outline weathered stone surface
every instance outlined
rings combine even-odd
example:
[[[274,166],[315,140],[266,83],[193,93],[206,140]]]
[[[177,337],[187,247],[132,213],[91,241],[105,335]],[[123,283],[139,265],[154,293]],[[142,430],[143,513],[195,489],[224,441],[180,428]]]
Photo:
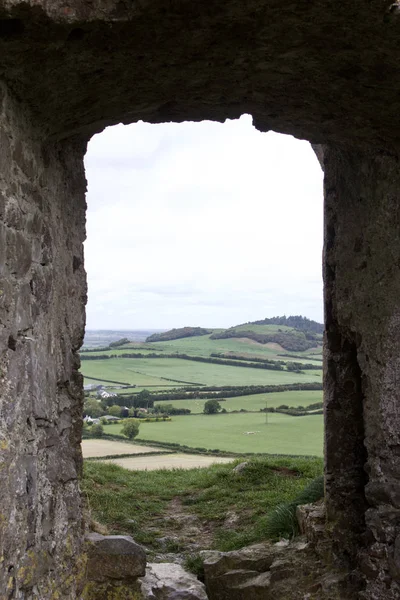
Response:
[[[326,0],[299,3],[273,0],[187,2],[158,0],[135,2],[116,0],[1,0],[0,71],[17,97],[22,98],[49,132],[61,137],[85,130],[94,133],[107,124],[145,120],[150,122],[234,118],[250,112],[261,130],[272,129],[322,143],[372,144],[397,147],[399,136],[398,58],[399,9],[393,0],[355,0],[337,3]]]
[[[342,573],[337,571],[326,569],[309,544],[304,540],[300,539],[291,543],[287,542],[274,544],[259,544],[233,552],[226,553],[206,551],[201,553],[204,560],[204,568],[206,588],[209,600],[302,600],[306,599],[325,600],[353,600],[355,596],[346,572]]]
[[[187,572],[179,565],[172,563],[150,563],[147,568],[145,577],[140,580],[141,584],[141,591],[144,600],[207,600],[207,596],[205,591],[205,587],[194,575]]]
[[[391,570],[388,557],[393,555],[400,524],[399,459],[400,438],[398,376],[400,369],[400,280],[398,259],[400,254],[399,217],[400,174],[398,158],[383,152],[370,151],[366,152],[329,148],[324,151],[325,175],[325,287],[326,321],[325,425],[326,429],[326,504],[336,555],[347,558],[352,565],[359,565],[367,584],[362,598],[400,598],[400,582]],[[381,546],[379,560],[371,555]]]
[[[204,562],[205,571],[214,578],[228,571],[235,571],[244,569],[256,572],[261,572],[268,571],[275,557],[276,553],[282,549],[282,546],[275,546],[268,544],[256,544],[237,551],[228,552],[208,551],[201,552]]]
[[[76,352],[82,340],[86,291],[84,270],[73,273],[69,251],[82,255],[82,243],[84,239],[85,180],[82,162],[85,145],[69,142],[53,147],[45,162],[43,157],[44,137],[29,120],[27,113],[0,84],[0,170],[1,221],[0,230],[0,469],[0,597],[10,599],[52,598],[57,591],[62,597],[74,597],[78,592],[84,572],[84,560],[82,555],[83,527],[78,477],[81,467],[81,455],[79,445],[81,422],[81,377],[77,372],[79,361]],[[50,251],[46,264],[42,264],[39,250],[45,242]],[[41,208],[32,198],[36,192],[44,199]],[[43,228],[53,233],[46,241],[42,234]],[[27,171],[27,162],[34,166]]]
[[[322,502],[318,504],[314,504],[300,505],[296,507],[296,516],[301,534],[306,536],[309,541],[315,543],[320,539],[325,532],[326,519],[325,508],[324,504]]]
[[[330,532],[330,527],[327,523],[325,506],[322,501],[317,503],[297,506],[296,511],[296,516],[301,534],[310,542],[318,555],[326,564],[331,564],[333,559],[332,552],[332,540]]]
[[[140,588],[139,582],[135,582],[127,584],[126,583],[114,581],[115,582],[87,582],[81,595],[79,600],[144,600]]]
[[[105,536],[98,533],[91,533],[87,535],[88,555],[86,577],[89,581],[106,582],[109,580],[116,580],[127,582],[137,579],[145,574],[146,566],[146,555],[144,549],[139,545],[129,536],[116,535],[112,536]]]
[[[248,465],[248,462],[243,462],[241,463],[240,463],[233,468],[233,472],[237,475],[241,475],[246,469]]]

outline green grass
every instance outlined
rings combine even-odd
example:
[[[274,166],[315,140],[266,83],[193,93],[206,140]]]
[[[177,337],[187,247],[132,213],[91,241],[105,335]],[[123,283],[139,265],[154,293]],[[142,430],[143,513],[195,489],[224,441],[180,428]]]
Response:
[[[271,539],[276,541],[282,538],[290,539],[296,536],[300,533],[299,528],[299,524],[296,515],[296,508],[301,505],[314,503],[320,500],[324,497],[324,477],[320,475],[309,483],[299,494],[296,498],[289,502],[283,503],[274,509],[267,517],[266,530],[267,536]]]
[[[177,511],[198,517],[200,544],[204,530],[213,532],[213,547],[222,550],[230,550],[265,538],[268,515],[281,503],[293,501],[305,487],[322,472],[322,460],[313,458],[288,458],[252,459],[240,476],[233,472],[233,464],[219,465],[201,469],[165,471],[128,471],[115,465],[91,461],[85,463],[82,486],[94,519],[107,526],[110,533],[131,534],[139,542],[156,551],[160,549],[157,539],[165,535],[186,536],[182,521],[176,520]],[[223,525],[227,515],[232,510],[239,517],[234,526],[228,529]],[[180,549],[178,542],[175,551]]]
[[[90,361],[83,361],[81,367],[81,371],[85,378],[85,382],[91,383],[90,377],[95,377],[100,379],[125,382],[138,387],[145,386],[156,386],[169,387],[173,382],[161,378],[168,370],[168,366],[163,370],[163,374],[158,374],[155,368],[150,369],[151,373],[147,373],[146,365],[150,362],[157,362],[157,360],[145,359],[110,359]],[[169,359],[160,359],[164,364]],[[172,376],[164,375],[171,378]]]
[[[268,425],[265,413],[245,413],[229,414],[174,416],[170,422],[141,423],[138,439],[160,442],[178,443],[184,445],[209,449],[216,449],[239,453],[259,453],[322,456],[323,446],[323,422],[322,415],[295,417],[274,413],[268,413]],[[111,424],[104,427],[106,433],[120,436],[121,424]],[[257,432],[248,436],[249,431]]]
[[[305,406],[323,401],[323,391],[289,391],[285,392],[263,394],[259,394],[226,398],[226,402],[221,402],[221,406],[229,412],[230,411],[243,409],[251,411],[258,411],[265,408],[267,402],[268,408],[275,408],[282,405],[295,406]],[[197,399],[193,400],[157,401],[155,405],[171,404],[178,408],[186,408],[191,410],[192,414],[202,413],[206,400]]]
[[[313,370],[307,371],[303,374],[284,371],[257,369],[198,362],[173,358],[147,359],[116,359],[88,361],[82,361],[81,371],[86,379],[93,377],[101,379],[126,382],[136,386],[157,385],[185,382],[196,384],[213,385],[260,385],[294,383],[322,382],[322,370]]]

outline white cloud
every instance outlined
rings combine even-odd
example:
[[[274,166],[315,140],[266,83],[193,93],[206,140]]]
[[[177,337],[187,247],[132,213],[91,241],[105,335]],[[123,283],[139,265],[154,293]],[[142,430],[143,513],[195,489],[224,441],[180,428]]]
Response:
[[[322,320],[321,254],[322,250],[322,173],[312,150],[307,142],[274,133],[261,134],[252,127],[251,118],[247,115],[236,121],[152,125],[143,123],[109,128],[91,140],[85,162],[88,180],[88,238],[85,248],[89,287],[88,328],[166,328],[186,325],[225,326],[278,314],[301,314]]]

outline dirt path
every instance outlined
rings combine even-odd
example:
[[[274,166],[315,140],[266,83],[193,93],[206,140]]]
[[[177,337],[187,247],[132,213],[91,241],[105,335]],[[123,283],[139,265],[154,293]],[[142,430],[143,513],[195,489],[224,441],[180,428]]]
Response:
[[[162,517],[154,522],[150,530],[162,531],[162,537],[157,538],[156,543],[157,550],[153,550],[152,555],[152,559],[156,562],[171,562],[183,564],[188,556],[195,554],[202,550],[213,548],[213,535],[214,529],[213,524],[201,519],[189,511],[182,503],[180,498],[176,497],[169,503],[165,512]]]

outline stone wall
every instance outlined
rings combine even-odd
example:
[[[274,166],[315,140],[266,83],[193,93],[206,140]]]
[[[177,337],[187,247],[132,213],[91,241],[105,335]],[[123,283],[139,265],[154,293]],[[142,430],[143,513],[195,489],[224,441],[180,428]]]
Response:
[[[328,524],[336,554],[347,566],[358,567],[366,582],[364,596],[370,600],[400,597],[400,417],[398,383],[400,347],[399,279],[400,234],[399,199],[400,79],[399,62],[400,8],[393,0],[309,1],[239,0],[197,2],[177,0],[0,0],[0,155],[0,594],[8,599],[51,598],[54,587],[61,598],[75,598],[83,529],[77,478],[81,466],[80,441],[81,382],[77,352],[83,337],[86,292],[82,247],[85,216],[83,157],[85,140],[106,125],[142,119],[151,122],[233,118],[248,112],[261,132],[272,129],[324,144],[326,208],[325,244],[326,366],[326,476]]]
[[[28,113],[13,100],[2,84],[0,91],[0,461],[0,598],[29,598],[75,597],[82,535],[82,509],[77,478],[81,468],[80,445],[82,394],[77,351],[81,344],[84,330],[84,307],[86,299],[86,283],[83,265],[83,247],[85,219],[85,181],[82,159],[85,147],[73,141],[51,146],[45,144]]]
[[[362,598],[393,600],[400,598],[400,407],[399,398],[400,342],[400,179],[399,158],[375,148],[351,150],[340,148],[326,148],[325,153],[325,287],[326,329],[325,418],[326,436],[325,461],[328,517],[337,555],[357,565],[367,585]]]

